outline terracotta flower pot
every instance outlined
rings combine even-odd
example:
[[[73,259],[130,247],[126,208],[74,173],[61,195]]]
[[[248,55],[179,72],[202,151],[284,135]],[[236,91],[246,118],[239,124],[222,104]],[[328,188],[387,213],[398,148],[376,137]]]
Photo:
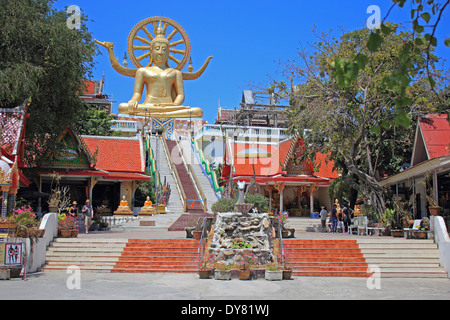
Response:
[[[63,238],[67,238],[71,237],[71,230],[61,230],[61,237]]]
[[[202,231],[194,231],[196,230],[192,231],[193,236],[195,240],[199,240],[201,239]]]
[[[202,279],[209,279],[211,275],[211,269],[206,269],[208,270],[199,270],[199,278]]]
[[[292,270],[283,270],[283,279],[286,280],[290,280],[292,276]]]
[[[437,206],[430,206],[429,208],[430,214],[434,216],[438,216],[440,213],[441,207]]]
[[[394,237],[403,237],[404,235],[404,231],[402,230],[391,230],[391,235]]]
[[[251,273],[250,269],[244,269],[246,270],[241,269],[238,271],[239,275],[239,279],[242,280],[249,280],[250,278],[250,273]]]

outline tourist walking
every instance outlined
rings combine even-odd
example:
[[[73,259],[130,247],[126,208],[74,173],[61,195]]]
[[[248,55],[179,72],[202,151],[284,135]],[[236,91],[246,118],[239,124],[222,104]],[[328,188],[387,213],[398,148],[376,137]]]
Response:
[[[78,207],[77,206],[77,202],[75,201],[73,201],[72,206],[69,211],[69,214],[74,218],[78,219],[79,213]]]
[[[328,213],[325,206],[322,206],[322,208],[319,214],[320,214],[322,230],[322,232],[326,232],[326,222],[328,214]]]
[[[345,203],[344,206],[343,211],[342,209],[344,216],[344,223],[345,233],[349,232],[348,231],[348,226],[351,225],[351,220],[352,218],[349,210],[347,206],[347,203]]]
[[[82,209],[82,213],[84,217],[85,223],[85,229],[86,235],[92,223],[93,215],[93,208],[91,204],[89,199],[87,199]]]
[[[330,219],[332,226],[332,232],[336,232],[337,226],[337,208],[336,204],[334,204],[332,210],[331,209]]]
[[[338,230],[340,227],[341,233],[344,233],[345,229],[344,231],[344,222],[343,224],[344,215],[342,210],[341,208],[338,214]]]

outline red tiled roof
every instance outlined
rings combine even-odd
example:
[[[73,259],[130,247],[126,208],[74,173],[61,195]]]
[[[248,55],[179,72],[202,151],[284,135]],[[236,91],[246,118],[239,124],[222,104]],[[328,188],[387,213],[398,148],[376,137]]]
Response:
[[[427,149],[429,159],[450,155],[450,126],[449,119],[447,114],[427,114],[429,115],[420,116],[419,121],[426,149]]]
[[[267,177],[276,177],[276,181],[281,181],[285,178],[291,180],[296,177],[281,177],[287,173],[282,170],[291,154],[294,141],[298,141],[293,138],[283,142],[278,145],[260,144],[239,143],[227,142],[231,144],[225,147],[225,161],[222,172],[222,179],[229,179],[231,167],[230,168],[231,160],[228,154],[231,148],[234,153],[234,177],[250,177],[255,174],[257,183],[259,178],[260,182],[265,181]],[[311,177],[319,177],[329,179],[333,179],[339,176],[337,172],[333,171],[334,162],[327,159],[326,155],[322,153],[316,153],[315,167],[319,169]],[[307,158],[305,166],[311,166],[312,172],[312,165]],[[300,145],[303,145],[302,140],[299,140]]]
[[[12,110],[0,109],[0,147],[6,152],[11,155],[16,155],[13,153],[18,151],[15,149],[18,142],[20,138],[20,134],[23,123],[24,112],[20,111],[14,112],[12,108]]]
[[[98,148],[96,167],[96,169],[112,172],[144,173],[145,167],[143,151],[140,141],[134,138],[127,139],[121,138],[87,136],[83,136],[82,138],[92,154],[94,154]]]
[[[318,152],[316,155],[315,164],[314,168],[319,168],[314,173],[315,176],[327,178],[332,179],[338,178],[339,174],[335,171],[333,169],[334,165],[334,161],[328,159],[326,154]]]
[[[85,83],[86,83],[86,87],[87,87],[85,91],[85,92],[82,93],[87,94],[95,94],[95,81],[91,80],[86,80]]]

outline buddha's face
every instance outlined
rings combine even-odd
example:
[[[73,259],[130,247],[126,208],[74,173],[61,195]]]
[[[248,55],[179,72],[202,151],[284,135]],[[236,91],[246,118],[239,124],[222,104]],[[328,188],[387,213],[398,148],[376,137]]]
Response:
[[[169,48],[168,44],[161,42],[156,42],[152,44],[152,54],[151,54],[153,62],[158,63],[164,63],[168,61],[169,53]]]

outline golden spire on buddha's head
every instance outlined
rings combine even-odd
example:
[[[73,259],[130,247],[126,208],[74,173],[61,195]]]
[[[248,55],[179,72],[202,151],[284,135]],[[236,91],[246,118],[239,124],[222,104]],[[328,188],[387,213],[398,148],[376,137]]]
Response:
[[[155,32],[155,36],[153,40],[151,42],[152,44],[157,43],[165,43],[168,45],[169,45],[169,41],[165,36],[165,30],[162,26],[162,21],[160,21],[157,29]]]

